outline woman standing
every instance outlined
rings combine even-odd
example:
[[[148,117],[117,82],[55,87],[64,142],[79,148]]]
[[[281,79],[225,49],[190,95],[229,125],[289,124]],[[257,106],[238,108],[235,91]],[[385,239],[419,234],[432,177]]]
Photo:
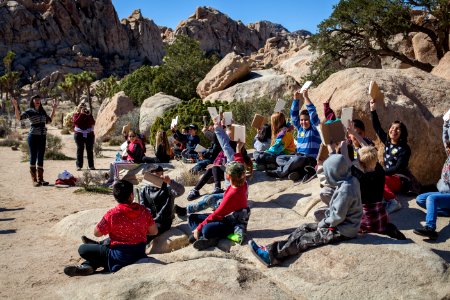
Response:
[[[43,185],[48,185],[48,182],[44,181],[43,176],[44,170],[43,166],[46,143],[46,137],[47,129],[45,125],[51,122],[56,112],[57,104],[54,99],[52,103],[52,110],[50,118],[42,106],[41,102],[41,98],[38,94],[31,97],[28,109],[21,114],[16,99],[12,99],[15,110],[15,115],[17,120],[29,119],[31,124],[30,131],[28,137],[28,142],[30,154],[30,173],[35,187]],[[35,166],[37,161],[37,167]]]
[[[84,148],[86,148],[89,170],[95,170],[94,164],[94,160],[93,151],[95,139],[94,130],[95,121],[92,115],[87,107],[85,103],[81,103],[78,107],[77,112],[73,115],[74,131],[74,136],[75,142],[77,146],[77,158],[76,162],[77,170],[80,171],[83,167],[83,156]]]

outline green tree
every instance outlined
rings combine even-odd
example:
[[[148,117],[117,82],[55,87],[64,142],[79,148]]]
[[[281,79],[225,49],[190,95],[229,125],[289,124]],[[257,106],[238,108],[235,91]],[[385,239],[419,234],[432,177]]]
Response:
[[[187,100],[196,97],[196,88],[198,84],[219,60],[217,56],[207,56],[200,48],[199,42],[184,35],[178,36],[173,44],[166,47],[166,55],[163,60],[164,62],[157,77],[155,79],[153,84],[155,88],[166,93],[182,99]]]
[[[19,78],[19,73],[12,71],[12,64],[16,54],[12,51],[8,51],[7,55],[3,59],[3,63],[5,67],[5,74],[0,77],[0,86],[1,94],[5,93],[5,98],[2,97],[2,111],[6,111],[6,103],[9,99],[10,96],[14,98],[16,87],[17,89],[17,85]]]
[[[77,75],[81,90],[81,94],[84,93],[87,95],[89,107],[91,112],[92,112],[92,105],[91,92],[90,87],[92,83],[96,78],[96,74],[92,72],[84,71]]]
[[[402,34],[406,37],[409,33],[416,32],[426,33],[436,49],[438,58],[442,58],[449,49],[450,17],[450,1],[445,0],[342,0],[334,8],[332,15],[327,19],[321,22],[318,27],[318,33],[310,38],[311,50],[319,52],[322,56],[313,62],[311,67],[312,73],[308,78],[318,83],[326,79],[329,74],[340,69],[361,65],[365,62],[376,58],[389,56],[397,59],[404,63],[408,64],[429,72],[432,68],[431,64],[412,59],[403,53],[396,50],[390,42],[395,35]],[[413,10],[423,10],[425,19],[421,22],[413,22],[411,12]]]
[[[96,96],[99,103],[101,105],[106,98],[114,96],[114,92],[118,85],[117,83],[118,79],[114,76],[110,76],[110,77],[102,79],[98,84],[95,89],[94,95]]]
[[[158,71],[159,67],[143,66],[126,76],[114,90],[114,92],[124,91],[126,95],[130,97],[133,101],[136,106],[138,106],[147,98],[157,93],[153,86],[153,81],[155,78]]]

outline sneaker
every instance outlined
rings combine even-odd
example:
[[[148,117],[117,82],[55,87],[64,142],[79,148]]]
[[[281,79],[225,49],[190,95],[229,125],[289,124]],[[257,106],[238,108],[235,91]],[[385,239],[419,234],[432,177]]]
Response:
[[[238,244],[242,244],[243,240],[244,240],[241,234],[232,233],[227,236],[228,239]]]
[[[216,187],[215,187],[211,194],[219,194],[224,193],[224,190],[220,188]]]
[[[64,273],[69,276],[85,276],[90,275],[94,273],[94,270],[90,265],[84,264],[77,266],[66,266],[64,269]]]
[[[184,207],[179,206],[175,204],[175,213],[176,213],[178,217],[185,216],[187,215],[187,209]]]
[[[391,214],[401,209],[402,207],[400,203],[397,199],[394,198],[387,201],[386,202],[386,210],[388,214]]]
[[[192,189],[189,193],[187,197],[188,202],[189,201],[192,201],[199,198],[200,196],[200,194],[198,190],[194,189]]]
[[[215,238],[209,239],[199,238],[201,239],[197,240],[193,243],[193,247],[198,250],[200,251],[217,245],[219,240],[220,239]]]
[[[85,244],[100,244],[99,242],[89,238],[84,235],[82,236],[81,237],[82,243]]]
[[[262,263],[267,267],[268,267],[271,265],[271,261],[269,256],[269,252],[267,250],[264,246],[258,246],[253,240],[249,240],[248,245],[250,248],[252,254]]]
[[[315,168],[310,166],[308,166],[304,168],[304,169],[306,173],[303,178],[302,181],[302,183],[306,184],[318,176],[317,175]]]
[[[291,172],[290,174],[289,172],[288,179],[293,181],[295,182],[299,180],[300,178],[300,173],[298,172]]]
[[[438,238],[438,234],[435,230],[428,226],[425,226],[425,227],[414,229],[413,232],[418,235],[427,237],[432,240],[436,240]]]
[[[94,167],[89,167],[90,170],[96,170],[96,168]]]

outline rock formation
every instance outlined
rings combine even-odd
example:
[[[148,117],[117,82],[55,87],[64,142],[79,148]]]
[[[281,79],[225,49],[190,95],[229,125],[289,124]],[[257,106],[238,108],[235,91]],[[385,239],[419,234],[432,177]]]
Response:
[[[231,102],[235,100],[240,101],[250,102],[254,99],[261,98],[268,98],[272,99],[285,98],[290,98],[293,94],[295,90],[299,88],[298,83],[291,76],[278,73],[272,70],[264,70],[250,73],[253,78],[249,80],[234,85],[222,91],[215,92],[204,99],[204,101],[209,101],[213,102],[219,100]]]
[[[123,91],[116,94],[112,98],[107,98],[101,105],[97,115],[94,133],[95,133],[96,139],[104,139],[108,137],[111,132],[115,129],[115,126],[120,117],[124,115],[133,110],[133,103],[131,99],[125,95]]]
[[[153,64],[160,64],[163,55],[162,42],[158,28],[151,20],[145,19],[141,16],[140,11],[136,11],[127,19],[121,23],[110,0],[41,1],[23,0],[16,1],[3,1],[0,5],[0,19],[3,23],[0,27],[0,57],[5,56],[8,50],[14,51],[16,55],[13,67],[16,71],[21,71],[24,78],[36,77],[41,79],[56,71],[64,73],[77,73],[83,70],[92,71],[100,75],[114,74],[123,75],[138,67],[143,63]]]
[[[433,69],[431,73],[434,75],[438,76],[450,81],[450,52],[447,52],[444,56],[439,62],[439,64],[435,67]]]
[[[240,21],[234,21],[226,15],[215,9],[208,7],[198,7],[195,13],[186,20],[180,22],[175,31],[175,36],[182,34],[186,35],[199,41],[201,49],[207,52],[217,52],[222,57],[231,52],[247,55],[258,50],[263,47],[267,39],[274,36],[279,32],[289,32],[280,25],[271,23],[267,21],[263,21],[247,26]]]
[[[229,53],[216,65],[214,66],[201,82],[197,85],[197,93],[202,99],[209,95],[217,91],[220,91],[241,79],[250,73],[250,65],[247,59],[246,59],[241,56],[234,53]]]
[[[325,81],[316,88],[311,90],[310,97],[318,109],[320,117],[323,120],[323,107],[321,103],[337,88],[330,105],[339,117],[342,107],[354,107],[354,117],[363,120],[366,125],[366,133],[374,139],[376,136],[371,125],[368,103],[370,98],[367,93],[369,82],[375,80],[385,95],[385,106],[378,107],[378,114],[383,128],[387,131],[390,124],[395,120],[400,120],[405,123],[408,130],[408,143],[412,150],[412,154],[409,165],[413,173],[422,184],[435,184],[439,178],[445,158],[442,143],[442,116],[447,111],[450,100],[450,81],[441,78],[415,68],[401,70],[391,69],[387,70],[359,68],[353,68],[334,73]],[[383,148],[378,143],[378,148],[381,152]]]
[[[162,116],[164,112],[182,102],[180,99],[173,96],[167,95],[161,92],[160,92],[144,100],[140,108],[139,130],[147,136],[150,128],[153,123],[157,117]]]

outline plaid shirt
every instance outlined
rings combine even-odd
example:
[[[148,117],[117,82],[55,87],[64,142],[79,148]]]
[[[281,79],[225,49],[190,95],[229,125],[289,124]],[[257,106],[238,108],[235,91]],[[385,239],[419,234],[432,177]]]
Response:
[[[388,222],[388,216],[385,208],[382,202],[377,202],[375,203],[367,204],[363,204],[363,215],[361,220],[360,231],[362,233],[370,232],[377,233],[384,233],[386,229]]]

